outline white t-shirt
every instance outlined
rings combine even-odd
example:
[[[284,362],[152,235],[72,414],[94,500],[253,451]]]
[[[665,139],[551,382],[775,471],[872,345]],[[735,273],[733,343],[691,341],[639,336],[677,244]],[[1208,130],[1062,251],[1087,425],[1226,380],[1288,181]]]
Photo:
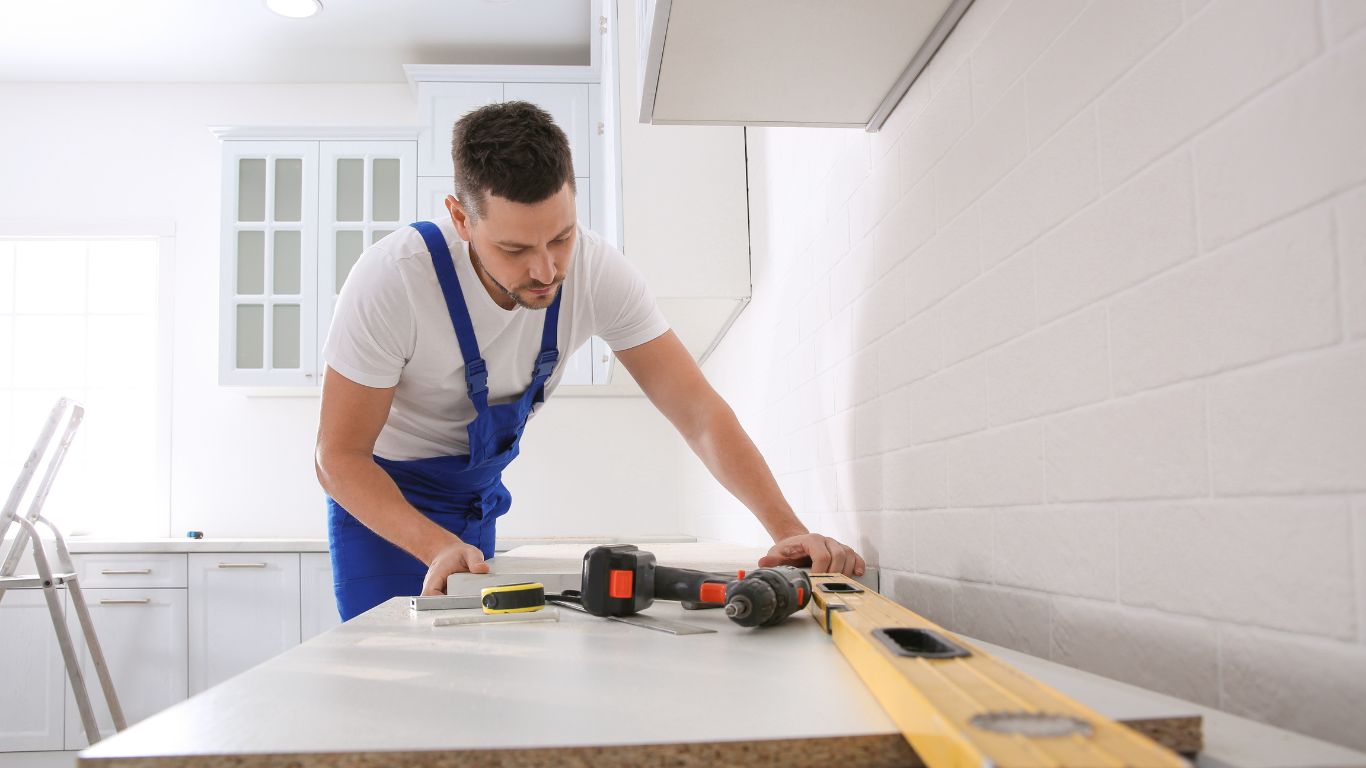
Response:
[[[346,378],[372,388],[396,387],[390,414],[376,442],[375,454],[394,461],[469,453],[467,427],[475,414],[464,379],[464,362],[426,244],[418,230],[406,225],[365,250],[342,287],[323,352],[327,365]],[[596,233],[579,226],[571,264],[563,285],[558,327],[559,362],[545,389],[547,397],[558,386],[569,356],[595,334],[618,352],[657,338],[670,329],[638,271]],[[483,287],[451,219],[435,221],[445,236],[488,374],[489,404],[502,404],[519,398],[530,385],[535,359],[539,353],[546,311],[500,307]]]

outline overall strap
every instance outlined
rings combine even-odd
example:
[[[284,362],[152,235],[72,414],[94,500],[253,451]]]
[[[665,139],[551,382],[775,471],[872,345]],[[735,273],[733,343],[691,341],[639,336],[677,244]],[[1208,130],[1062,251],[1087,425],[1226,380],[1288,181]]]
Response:
[[[438,226],[430,221],[420,221],[410,225],[422,235],[429,251],[454,329],[465,365],[464,374],[470,398],[478,413],[486,410],[488,393],[487,382],[487,367],[480,354],[475,333],[446,241]]]
[[[544,400],[544,390],[543,386],[553,373],[559,359],[558,344],[558,317],[564,290],[563,284],[557,292],[556,297],[546,312],[544,320],[541,347],[536,362],[530,387],[534,392],[534,402],[538,403]]]

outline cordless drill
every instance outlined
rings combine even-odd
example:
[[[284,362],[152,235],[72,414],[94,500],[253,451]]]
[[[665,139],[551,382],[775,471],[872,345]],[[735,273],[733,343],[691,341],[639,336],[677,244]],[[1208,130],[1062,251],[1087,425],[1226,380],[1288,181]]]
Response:
[[[741,571],[735,576],[657,565],[654,555],[633,545],[596,546],[585,554],[582,574],[581,603],[587,612],[600,616],[627,616],[648,608],[655,599],[679,600],[685,608],[724,607],[726,615],[742,627],[772,627],[808,604],[811,594],[810,580],[804,572],[791,566],[760,568],[748,573]]]

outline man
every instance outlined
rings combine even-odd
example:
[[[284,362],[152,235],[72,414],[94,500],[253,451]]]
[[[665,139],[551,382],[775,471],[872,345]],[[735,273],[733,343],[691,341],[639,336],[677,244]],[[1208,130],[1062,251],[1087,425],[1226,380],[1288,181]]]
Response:
[[[339,610],[344,621],[396,595],[441,594],[451,572],[488,572],[485,559],[494,556],[495,520],[512,505],[500,473],[517,454],[525,422],[558,382],[561,351],[575,350],[592,335],[603,337],[652,402],[672,422],[717,479],[756,515],[776,543],[759,565],[808,564],[815,570],[862,575],[864,560],[836,540],[809,532],[796,518],[755,446],[665,322],[639,274],[595,233],[577,228],[573,170],[567,138],[543,110],[522,101],[482,107],[457,121],[453,135],[456,196],[446,197],[449,220],[416,223],[382,239],[362,255],[342,290],[324,351],[326,364],[316,456],[317,474],[329,497],[329,538]]]

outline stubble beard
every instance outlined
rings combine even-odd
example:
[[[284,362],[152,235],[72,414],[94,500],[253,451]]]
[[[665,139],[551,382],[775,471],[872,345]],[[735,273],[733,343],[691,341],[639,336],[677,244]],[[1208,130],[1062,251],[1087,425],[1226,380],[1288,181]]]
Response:
[[[525,286],[520,289],[510,289],[497,280],[483,265],[471,243],[470,252],[474,264],[477,270],[485,276],[508,298],[513,301],[515,305],[530,310],[543,310],[548,308],[557,297],[559,288],[567,276],[558,276],[551,285],[552,289],[545,297],[521,296],[518,291],[546,287],[538,283],[534,285]]]

